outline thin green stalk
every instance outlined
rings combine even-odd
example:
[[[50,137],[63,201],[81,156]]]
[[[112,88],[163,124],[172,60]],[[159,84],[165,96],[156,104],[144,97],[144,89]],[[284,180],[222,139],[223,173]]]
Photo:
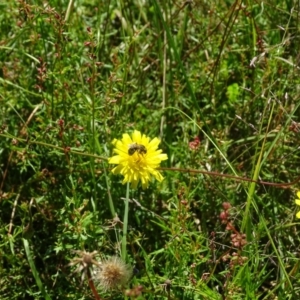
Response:
[[[110,190],[110,184],[108,179],[108,175],[106,167],[106,164],[103,162],[102,161],[103,170],[105,177],[105,179],[107,190],[109,205],[109,206],[112,216],[112,218],[116,217],[116,212],[115,210],[113,201]],[[98,139],[95,139],[95,145],[97,149],[98,153],[101,153],[101,147]],[[119,237],[119,232],[117,231],[118,239]]]
[[[242,223],[241,232],[244,232],[246,228],[247,240],[251,241],[251,231],[249,225],[250,218],[249,220],[250,213],[250,209],[253,198],[254,192],[255,192],[256,182],[252,182],[250,185],[248,193],[245,211]],[[262,162],[264,151],[265,144],[267,135],[270,125],[271,122],[274,109],[274,101],[273,104],[268,122],[265,138],[264,138],[257,162],[255,167],[254,174],[252,178],[253,180],[257,181],[262,164]]]
[[[127,235],[128,221],[129,203],[129,183],[127,183],[126,197],[125,204],[125,209],[123,223],[123,229],[122,246],[122,258],[125,262],[126,261],[127,253],[126,249],[127,243]]]
[[[67,22],[69,19],[71,12],[73,8],[74,2],[74,0],[70,0],[68,6],[65,17],[64,21]]]
[[[34,263],[29,246],[28,240],[23,238],[22,240],[23,240],[24,247],[28,261],[29,264],[33,275],[35,279],[37,285],[41,293],[46,300],[51,300],[51,298],[47,293],[42,282],[40,278],[37,270]]]
[[[248,0],[247,2],[246,0],[247,6],[251,12],[249,19],[250,21],[251,26],[252,46],[252,50],[253,56],[255,56],[256,50],[257,38],[257,34],[256,30],[255,21],[252,15],[252,11],[253,9],[252,5],[252,1]],[[261,5],[263,11],[263,2]],[[262,14],[262,13],[263,12],[259,13]]]
[[[3,137],[11,139],[15,139],[15,140],[29,144],[40,145],[46,147],[53,148],[58,150],[64,152],[66,151],[66,149],[55,145],[43,142],[36,141],[32,140],[28,140],[14,136],[8,133],[3,133],[5,134],[0,133],[0,137]],[[81,152],[74,150],[71,148],[69,149],[67,149],[68,152],[74,154],[88,157],[106,160],[108,159],[107,157],[91,154],[85,152]]]
[[[113,201],[112,198],[110,190],[110,186],[108,180],[108,176],[105,164],[103,163],[102,162],[103,168],[103,169],[105,177],[106,184],[108,196],[110,210],[113,218],[117,215],[116,214]]]
[[[179,72],[179,76],[183,76],[188,91],[191,99],[191,104],[196,108],[196,112],[199,114],[200,118],[204,124],[207,124],[206,119],[200,107],[195,95],[194,90],[190,81],[183,63],[179,55],[173,35],[163,15],[158,1],[154,0],[152,2],[154,6],[155,11],[159,17],[162,23],[164,29],[167,35],[169,46],[173,51],[174,59],[178,66],[177,71]],[[201,127],[201,130],[210,140],[222,155],[224,157],[226,157],[219,146],[217,141],[211,131],[208,125],[204,126],[205,132]],[[229,163],[230,168],[233,169],[232,165]],[[193,110],[193,114],[195,114],[195,110]],[[233,174],[236,174],[235,170]]]
[[[263,216],[260,212],[258,207],[255,201],[253,200],[251,203],[256,212],[259,216],[259,223],[261,223],[262,224],[271,244],[277,258],[282,272],[284,276],[284,280],[283,281],[287,283],[291,291],[293,288],[293,286],[291,282],[290,277],[285,268],[282,255],[280,255],[280,254],[272,236],[272,234],[271,234],[264,217]],[[273,290],[273,291],[277,289],[280,285]]]

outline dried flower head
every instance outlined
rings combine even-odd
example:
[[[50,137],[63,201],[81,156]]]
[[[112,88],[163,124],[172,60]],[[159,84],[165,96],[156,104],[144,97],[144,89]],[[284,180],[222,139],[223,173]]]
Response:
[[[99,285],[106,291],[118,288],[124,286],[128,282],[132,275],[132,270],[131,266],[124,263],[122,259],[116,256],[113,256],[102,262],[100,266],[95,279],[99,281]]]
[[[77,267],[73,273],[76,272],[80,273],[82,272],[81,280],[83,281],[85,275],[87,275],[88,269],[94,265],[98,267],[101,265],[94,259],[98,252],[97,251],[89,252],[77,250],[72,251],[79,255],[79,257],[77,257],[73,258],[69,264],[69,266],[72,266],[77,265]]]
[[[162,153],[162,150],[158,149],[160,141],[158,138],[151,139],[135,129],[131,136],[128,134],[123,134],[122,140],[114,140],[113,143],[115,147],[114,152],[118,155],[112,156],[109,160],[109,164],[115,164],[119,165],[112,169],[113,174],[120,174],[124,176],[123,183],[130,182],[133,188],[137,187],[139,181],[141,181],[143,189],[147,188],[150,180],[153,175],[158,181],[162,181],[163,177],[157,169],[162,161],[168,159],[167,155]]]

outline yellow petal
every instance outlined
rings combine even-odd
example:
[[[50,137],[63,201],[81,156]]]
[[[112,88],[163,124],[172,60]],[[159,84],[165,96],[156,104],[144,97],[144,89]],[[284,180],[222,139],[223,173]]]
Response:
[[[296,199],[295,202],[296,204],[300,206],[300,199]]]
[[[168,158],[167,154],[161,154],[158,156],[160,160],[167,160]]]
[[[142,137],[141,144],[145,146],[147,149],[148,151],[149,146],[149,142],[150,138],[144,135]]]
[[[300,219],[300,210],[296,215],[296,217]]]
[[[297,196],[300,200],[300,191],[297,192]]]
[[[109,164],[119,164],[120,162],[120,158],[122,158],[118,155],[111,157],[108,161]]]
[[[140,144],[142,139],[141,132],[136,130],[134,130],[134,132],[132,134],[132,140],[137,143]]]
[[[124,168],[120,165],[118,166],[114,168],[113,168],[111,172],[114,174],[120,174],[122,172],[122,168]]]
[[[165,178],[160,174],[162,173],[158,172],[156,172],[158,173],[154,175],[156,179],[160,182]]]
[[[149,150],[153,150],[157,149],[159,144],[160,144],[160,140],[157,138],[155,138],[151,140],[149,144]]]
[[[133,142],[130,136],[128,135],[130,134],[123,134],[122,139],[122,143],[124,144],[123,147],[126,146],[128,147],[129,144],[133,143]]]

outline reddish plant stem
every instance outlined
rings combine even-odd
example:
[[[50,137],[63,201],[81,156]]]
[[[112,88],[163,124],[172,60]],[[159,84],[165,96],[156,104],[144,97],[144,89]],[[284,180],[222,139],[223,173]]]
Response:
[[[89,269],[88,267],[87,272],[88,282],[91,289],[96,300],[102,300],[98,294],[95,288],[93,280],[91,276],[91,274]]]
[[[288,188],[293,185],[299,182],[300,180],[300,176],[291,182],[287,183],[280,183],[263,181],[259,180],[255,180],[245,177],[240,177],[233,175],[228,174],[224,174],[212,171],[208,171],[192,169],[173,168],[161,167],[163,168],[158,168],[158,170],[166,170],[183,172],[204,174],[209,176],[213,176],[234,179],[240,181],[252,182],[263,185],[267,185],[282,188]]]
[[[264,181],[259,180],[255,180],[245,177],[241,177],[233,175],[220,173],[211,171],[198,170],[194,169],[172,168],[161,167],[156,169],[161,170],[166,170],[182,172],[189,173],[204,174],[210,176],[220,177],[233,179],[239,181],[253,182],[262,185],[266,185],[281,188],[283,189],[288,188],[294,185],[300,181],[300,176],[290,182],[286,183],[280,183]],[[13,138],[21,142],[25,142],[28,144],[34,144],[52,148],[63,151],[65,154],[67,149],[53,145],[42,142],[35,141],[31,141],[28,139],[24,139],[20,138],[10,135],[0,133],[0,137]],[[68,153],[72,153],[76,155],[79,155],[88,157],[92,157],[98,159],[107,160],[107,157],[100,156],[72,150],[68,148],[67,151]],[[54,173],[63,173],[66,171],[55,171]],[[7,172],[5,172],[3,177],[5,178]],[[83,172],[82,170],[78,170],[78,172]],[[77,172],[74,169],[73,172]],[[0,202],[1,200],[1,194],[0,196]],[[3,185],[3,183],[0,184]]]

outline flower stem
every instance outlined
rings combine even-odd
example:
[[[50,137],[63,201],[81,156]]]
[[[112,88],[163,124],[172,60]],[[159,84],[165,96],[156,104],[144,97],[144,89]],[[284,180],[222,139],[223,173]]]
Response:
[[[95,288],[93,280],[91,276],[91,274],[89,269],[88,267],[87,272],[88,282],[91,289],[96,300],[102,300],[98,294]]]
[[[125,209],[123,223],[123,228],[122,245],[122,252],[121,250],[122,258],[125,262],[126,261],[127,251],[126,252],[127,240],[127,235],[128,221],[129,203],[129,181],[127,184],[126,196],[125,205]]]

